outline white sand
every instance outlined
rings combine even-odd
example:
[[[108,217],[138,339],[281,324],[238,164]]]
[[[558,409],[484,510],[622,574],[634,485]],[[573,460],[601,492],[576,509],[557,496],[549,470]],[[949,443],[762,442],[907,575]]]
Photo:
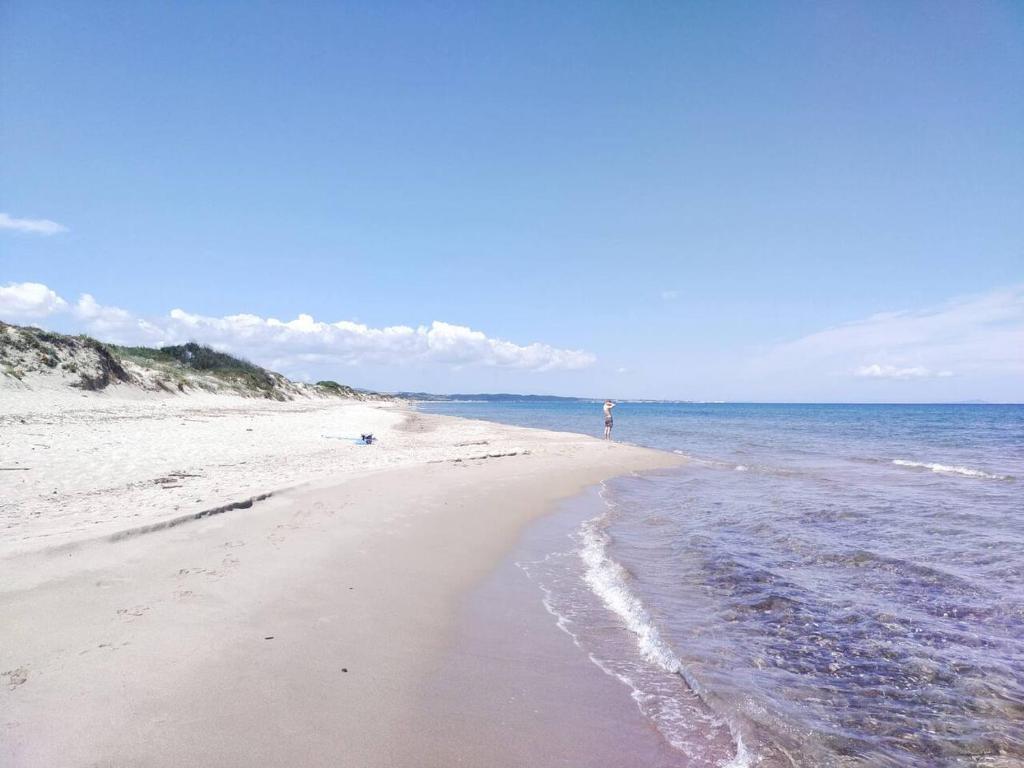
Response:
[[[507,553],[523,525],[561,499],[606,477],[679,463],[673,455],[572,435],[411,413],[397,406],[310,402],[283,404],[218,397],[127,398],[108,395],[9,399],[3,395],[2,467],[29,466],[30,471],[2,471],[4,535],[0,577],[0,766],[78,766],[452,766],[464,760],[461,743],[432,738],[434,756],[425,762],[422,747],[437,713],[425,718],[423,689],[454,635],[460,599]],[[111,538],[116,531],[282,487],[292,488],[252,506],[125,538]],[[370,429],[382,438],[372,447],[324,438]],[[470,682],[483,696],[502,679],[482,664]],[[508,751],[496,742],[491,766],[512,765]],[[498,739],[531,739],[535,734],[499,731]]]
[[[278,402],[225,395],[160,395],[114,386],[109,392],[84,394],[74,390],[0,391],[0,556],[102,536],[218,507],[316,479],[360,471],[523,450],[525,430],[492,427],[477,421],[452,421],[442,436],[431,434],[432,418],[420,416],[411,424],[409,409],[401,405],[326,399]],[[371,446],[353,443],[364,432],[373,432],[380,442]]]

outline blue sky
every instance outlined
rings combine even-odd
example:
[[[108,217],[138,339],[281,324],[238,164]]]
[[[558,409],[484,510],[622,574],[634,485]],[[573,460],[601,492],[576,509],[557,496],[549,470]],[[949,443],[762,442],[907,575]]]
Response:
[[[194,336],[301,377],[332,378],[367,387],[445,391],[514,391],[601,396],[763,400],[1024,400],[1024,5],[1015,2],[350,4],[5,2],[0,3],[0,318],[154,344]]]

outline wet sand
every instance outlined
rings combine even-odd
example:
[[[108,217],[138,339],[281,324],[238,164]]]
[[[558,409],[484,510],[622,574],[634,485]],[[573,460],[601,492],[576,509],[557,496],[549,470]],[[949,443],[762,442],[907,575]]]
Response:
[[[493,572],[463,599],[455,635],[438,668],[421,690],[421,705],[416,708],[424,737],[421,752],[426,764],[546,766],[677,768],[686,764],[684,756],[669,745],[650,720],[641,714],[626,685],[600,668],[566,631],[559,629],[555,616],[544,607],[542,590],[518,564],[535,562],[566,548],[570,533],[601,510],[603,503],[592,489],[559,505],[555,512],[531,523]],[[457,756],[451,745],[458,744]]]

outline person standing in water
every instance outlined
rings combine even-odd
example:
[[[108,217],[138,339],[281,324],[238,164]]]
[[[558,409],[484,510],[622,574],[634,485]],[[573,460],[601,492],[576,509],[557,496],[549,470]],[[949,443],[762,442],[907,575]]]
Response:
[[[606,400],[603,407],[604,415],[604,423],[605,427],[604,432],[604,439],[610,440],[611,431],[613,426],[612,408],[616,405],[610,400]]]

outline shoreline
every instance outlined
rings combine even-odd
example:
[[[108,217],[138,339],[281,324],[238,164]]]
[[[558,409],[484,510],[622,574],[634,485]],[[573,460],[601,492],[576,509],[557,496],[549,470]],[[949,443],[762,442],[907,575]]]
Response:
[[[552,511],[556,503],[610,477],[678,465],[679,456],[568,433],[553,433],[390,408],[403,416],[381,436],[394,441],[395,459],[373,467],[359,466],[286,490],[253,506],[114,541],[83,543],[70,549],[7,552],[0,607],[10,620],[0,632],[0,671],[4,671],[1,753],[9,765],[279,765],[417,765],[428,722],[419,695],[455,640],[462,602],[507,556],[528,524]],[[58,726],[51,716],[57,702],[67,702]],[[435,764],[454,764],[459,744],[451,744],[453,754]],[[514,455],[480,459],[483,439],[488,453]],[[441,442],[447,449],[432,456],[429,449]]]
[[[602,482],[556,504],[553,511],[528,523],[515,544],[486,577],[464,596],[454,637],[443,653],[440,666],[422,688],[416,714],[427,724],[420,730],[433,737],[420,746],[427,765],[494,765],[496,753],[504,756],[501,765],[534,766],[563,765],[581,768],[634,765],[650,768],[675,768],[688,764],[687,758],[640,708],[634,689],[588,647],[581,645],[572,621],[552,607],[550,588],[533,568],[548,568],[549,558],[576,558],[574,538],[587,521],[603,516],[608,509],[601,495]],[[457,756],[450,744],[459,744]]]

